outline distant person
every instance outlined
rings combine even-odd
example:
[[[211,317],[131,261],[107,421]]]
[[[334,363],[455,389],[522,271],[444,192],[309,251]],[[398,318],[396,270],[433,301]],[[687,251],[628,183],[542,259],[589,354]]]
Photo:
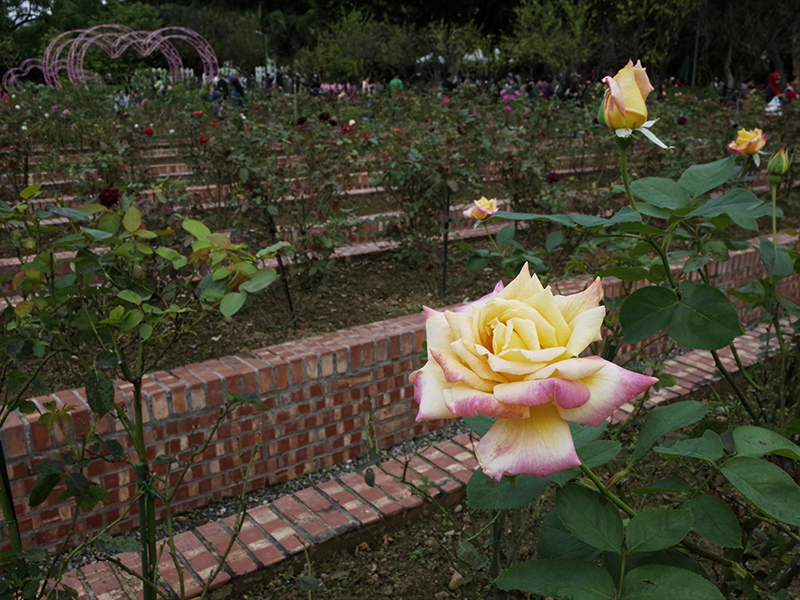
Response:
[[[159,77],[156,81],[154,85],[154,90],[157,96],[164,97],[166,91],[166,87],[161,77]]]
[[[244,88],[238,76],[233,75],[228,78],[229,93],[230,97],[237,106],[242,107],[246,101]]]
[[[779,72],[774,72],[769,74],[765,91],[765,100],[769,104],[775,97],[782,98],[783,94],[780,87],[781,76]]]
[[[126,116],[129,105],[129,98],[125,93],[123,89],[119,89],[116,96],[114,98],[114,109],[117,116],[122,117]]]
[[[399,75],[395,75],[394,78],[389,81],[388,86],[389,91],[389,95],[393,97],[400,93],[400,92],[404,90],[404,87]]]
[[[800,98],[800,76],[795,76],[786,86],[783,91],[784,98],[787,100],[794,100]]]
[[[212,82],[209,95],[209,100],[214,104],[213,113],[213,117],[220,119],[224,117],[223,110],[224,112],[224,99],[220,87],[221,80],[214,84]]]
[[[540,96],[546,100],[550,100],[553,96],[555,92],[555,89],[552,83],[552,76],[540,81],[539,86]]]

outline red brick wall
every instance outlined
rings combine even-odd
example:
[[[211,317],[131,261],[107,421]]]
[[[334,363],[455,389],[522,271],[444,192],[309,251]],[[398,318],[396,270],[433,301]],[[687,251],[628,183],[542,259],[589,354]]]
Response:
[[[236,493],[240,486],[238,446],[259,452],[249,485],[254,488],[291,479],[361,455],[368,449],[367,429],[371,412],[383,447],[444,426],[445,422],[415,422],[416,406],[408,376],[419,364],[424,335],[424,316],[417,314],[212,360],[152,374],[145,382],[147,432],[150,456],[173,453],[185,459],[190,448],[202,442],[223,401],[225,392],[254,392],[272,409],[267,413],[248,406],[225,419],[205,454],[192,468],[173,506],[178,513]],[[11,415],[2,432],[20,527],[26,546],[50,545],[60,541],[68,529],[73,504],[57,501],[62,489],[55,490],[46,504],[30,509],[26,499],[37,479],[33,466],[42,459],[55,458],[64,450],[64,439],[38,424],[38,415],[15,415]],[[77,519],[77,532],[95,532],[119,518],[136,489],[132,471],[126,464],[95,461],[87,474],[110,492],[111,501]],[[715,265],[713,283],[728,288],[742,285],[761,274],[757,251],[733,252],[729,261]],[[89,415],[83,388],[36,399],[40,404],[49,400],[78,406],[72,415],[77,422],[86,422]],[[129,447],[123,432],[106,417],[97,430]],[[558,292],[566,295],[584,288],[586,278],[560,282]],[[787,297],[800,298],[800,277],[785,281],[781,291]],[[130,405],[130,385],[118,384],[117,403]],[[606,297],[618,296],[622,289],[618,280],[605,281]],[[640,348],[641,344],[620,348],[619,358],[629,357]],[[117,526],[118,530],[133,527],[130,518]],[[665,344],[658,344],[653,351],[662,351]]]

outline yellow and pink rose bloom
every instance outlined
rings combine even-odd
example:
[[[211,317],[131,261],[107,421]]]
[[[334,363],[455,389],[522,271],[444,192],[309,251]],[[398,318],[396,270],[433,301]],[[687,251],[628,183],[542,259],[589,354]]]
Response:
[[[580,357],[591,343],[600,340],[605,308],[600,305],[602,286],[598,277],[584,292],[566,296],[556,295],[530,274],[526,265],[517,277],[505,288],[500,281],[493,292],[472,303],[451,311],[441,312],[425,307],[428,359],[425,365],[411,376],[419,409],[417,420],[483,415],[498,419],[477,444],[477,458],[484,472],[499,481],[504,475],[528,474],[544,476],[580,465],[567,422],[599,426],[620,406],[636,397],[656,382],[655,378],[630,371],[596,356]]]

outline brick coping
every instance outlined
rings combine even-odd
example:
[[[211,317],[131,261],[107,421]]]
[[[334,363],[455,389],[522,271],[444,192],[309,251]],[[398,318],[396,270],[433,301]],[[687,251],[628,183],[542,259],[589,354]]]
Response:
[[[375,484],[370,488],[359,473],[348,473],[282,497],[247,512],[242,529],[222,569],[211,584],[210,589],[255,578],[257,574],[312,549],[324,550],[359,533],[361,539],[378,525],[421,514],[425,501],[393,478],[375,468]],[[474,436],[462,434],[430,446],[408,460],[407,481],[418,486],[426,476],[431,487],[426,492],[440,503],[451,504],[462,498],[469,478],[478,465],[474,455]],[[236,523],[236,515],[175,535],[175,546],[184,569],[185,598],[198,596],[224,552]],[[100,561],[65,574],[64,583],[78,590],[78,600],[134,600],[142,597],[140,582],[109,561]],[[676,384],[652,394],[643,407],[647,409],[674,401],[722,380],[708,351],[696,350],[665,361],[665,370],[676,378]],[[767,332],[767,325],[760,325],[736,339],[735,345],[743,366],[750,366],[763,360],[765,345],[759,338]],[[161,560],[162,585],[175,594],[180,588],[179,577],[166,547]],[[141,566],[138,552],[126,552],[113,558],[133,569]],[[382,467],[396,476],[402,474],[406,458],[384,460]],[[719,351],[721,362],[732,372],[738,372],[738,367],[729,347]],[[618,409],[609,420],[615,423],[625,420],[635,408],[629,402]]]

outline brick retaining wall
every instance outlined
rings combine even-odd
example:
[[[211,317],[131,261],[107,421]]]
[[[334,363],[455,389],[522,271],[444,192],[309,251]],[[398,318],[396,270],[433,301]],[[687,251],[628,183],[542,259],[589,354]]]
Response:
[[[367,429],[371,418],[383,446],[389,446],[445,425],[442,421],[415,422],[416,408],[408,375],[420,366],[419,356],[424,346],[424,318],[420,313],[194,364],[152,374],[145,382],[147,433],[150,457],[173,453],[185,459],[189,448],[200,443],[213,422],[227,392],[256,393],[272,410],[265,412],[246,406],[224,420],[208,450],[192,468],[173,506],[179,513],[237,493],[239,484],[239,446],[259,452],[250,483],[251,489],[286,481],[361,455],[368,449]],[[24,415],[12,414],[0,435],[6,453],[24,546],[49,546],[63,539],[69,528],[72,503],[57,501],[63,487],[54,491],[47,502],[31,510],[26,500],[37,479],[33,466],[43,459],[56,458],[65,448],[63,437],[38,423],[38,415]],[[95,532],[119,518],[136,489],[132,469],[125,464],[94,461],[87,474],[110,492],[112,501],[77,519],[78,532]],[[727,288],[739,286],[763,275],[757,250],[732,251],[730,261],[713,265],[714,284]],[[36,398],[39,405],[48,401],[78,406],[72,413],[76,423],[85,423],[89,415],[83,388]],[[116,439],[129,449],[124,432],[104,418],[97,432]],[[779,293],[800,300],[800,277],[794,276],[784,281]],[[578,278],[558,283],[559,294],[573,293],[585,287],[588,278]],[[606,297],[617,297],[623,289],[619,280],[609,279],[604,282]],[[117,383],[117,404],[130,404],[130,385]],[[645,345],[640,343],[619,348],[618,359],[629,358]],[[664,351],[667,341],[652,346],[651,352]],[[121,521],[118,530],[133,527],[131,519]],[[742,317],[749,320],[755,315],[741,308]],[[794,238],[784,234],[780,242],[789,244]]]

